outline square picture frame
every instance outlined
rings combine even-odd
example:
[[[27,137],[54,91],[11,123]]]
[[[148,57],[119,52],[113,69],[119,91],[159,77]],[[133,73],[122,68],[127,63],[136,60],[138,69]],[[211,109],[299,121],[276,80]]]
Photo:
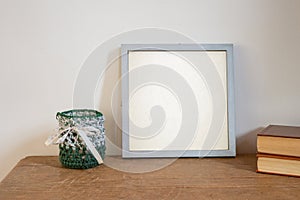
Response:
[[[122,44],[121,48],[122,84],[122,158],[129,158],[187,157],[234,157],[236,153],[235,128],[234,89],[233,44]]]

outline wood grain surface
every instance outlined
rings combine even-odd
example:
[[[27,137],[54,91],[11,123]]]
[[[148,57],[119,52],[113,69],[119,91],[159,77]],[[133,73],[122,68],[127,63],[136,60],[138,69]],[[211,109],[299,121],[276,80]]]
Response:
[[[184,158],[178,159],[168,166],[156,171],[145,173],[128,173],[116,170],[104,165],[94,168],[86,170],[75,170],[62,168],[57,157],[42,156],[32,157],[28,157],[20,161],[17,165],[0,184],[0,199],[92,199],[300,199],[300,178],[264,174],[256,173],[256,159],[255,155],[243,155],[236,158]],[[158,163],[160,159],[149,159],[146,161],[143,159],[135,159],[123,160],[118,157],[120,164],[129,164],[133,165],[149,161]]]

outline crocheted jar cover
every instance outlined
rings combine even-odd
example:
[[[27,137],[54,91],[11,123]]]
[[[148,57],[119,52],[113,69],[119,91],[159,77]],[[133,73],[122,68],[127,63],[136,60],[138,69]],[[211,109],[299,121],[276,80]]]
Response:
[[[103,125],[104,119],[103,115],[99,112],[94,110],[81,109],[79,110],[71,110],[63,112],[58,112],[56,116],[59,123],[59,129],[62,133],[61,136],[67,133],[63,130],[67,130],[69,128],[75,128],[68,131],[63,143],[59,144],[59,159],[61,163],[64,167],[78,169],[85,169],[94,167],[98,165],[98,162],[88,149],[79,134],[77,133],[76,128],[81,129],[84,128],[84,130],[91,128],[97,131],[90,131],[86,133],[86,134],[97,150],[102,158],[104,159],[106,147],[105,144],[105,130]]]

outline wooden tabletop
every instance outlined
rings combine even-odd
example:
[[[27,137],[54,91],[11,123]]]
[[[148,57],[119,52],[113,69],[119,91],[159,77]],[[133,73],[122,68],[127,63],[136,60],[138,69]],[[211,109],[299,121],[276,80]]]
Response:
[[[256,159],[255,155],[243,155],[236,158],[184,158],[178,159],[168,166],[156,171],[145,173],[131,173],[119,171],[111,168],[106,165],[102,165],[88,170],[75,170],[62,168],[56,156],[50,156],[28,157],[20,161],[17,165],[0,184],[0,199],[92,199],[273,199],[300,199],[300,178],[263,174],[256,173]],[[119,157],[119,164],[123,166],[129,163],[134,165],[145,162],[159,162],[160,159],[128,159],[124,161]]]

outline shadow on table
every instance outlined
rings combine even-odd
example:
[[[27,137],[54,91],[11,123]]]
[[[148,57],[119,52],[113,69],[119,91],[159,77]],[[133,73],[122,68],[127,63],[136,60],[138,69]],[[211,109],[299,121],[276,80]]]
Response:
[[[237,156],[239,159],[230,158],[228,159],[224,158],[224,160],[220,160],[220,162],[226,164],[231,165],[235,168],[241,169],[253,172],[256,172],[257,167],[256,166],[257,159],[256,156],[256,142],[257,134],[264,128],[260,127],[245,134],[237,138]]]

